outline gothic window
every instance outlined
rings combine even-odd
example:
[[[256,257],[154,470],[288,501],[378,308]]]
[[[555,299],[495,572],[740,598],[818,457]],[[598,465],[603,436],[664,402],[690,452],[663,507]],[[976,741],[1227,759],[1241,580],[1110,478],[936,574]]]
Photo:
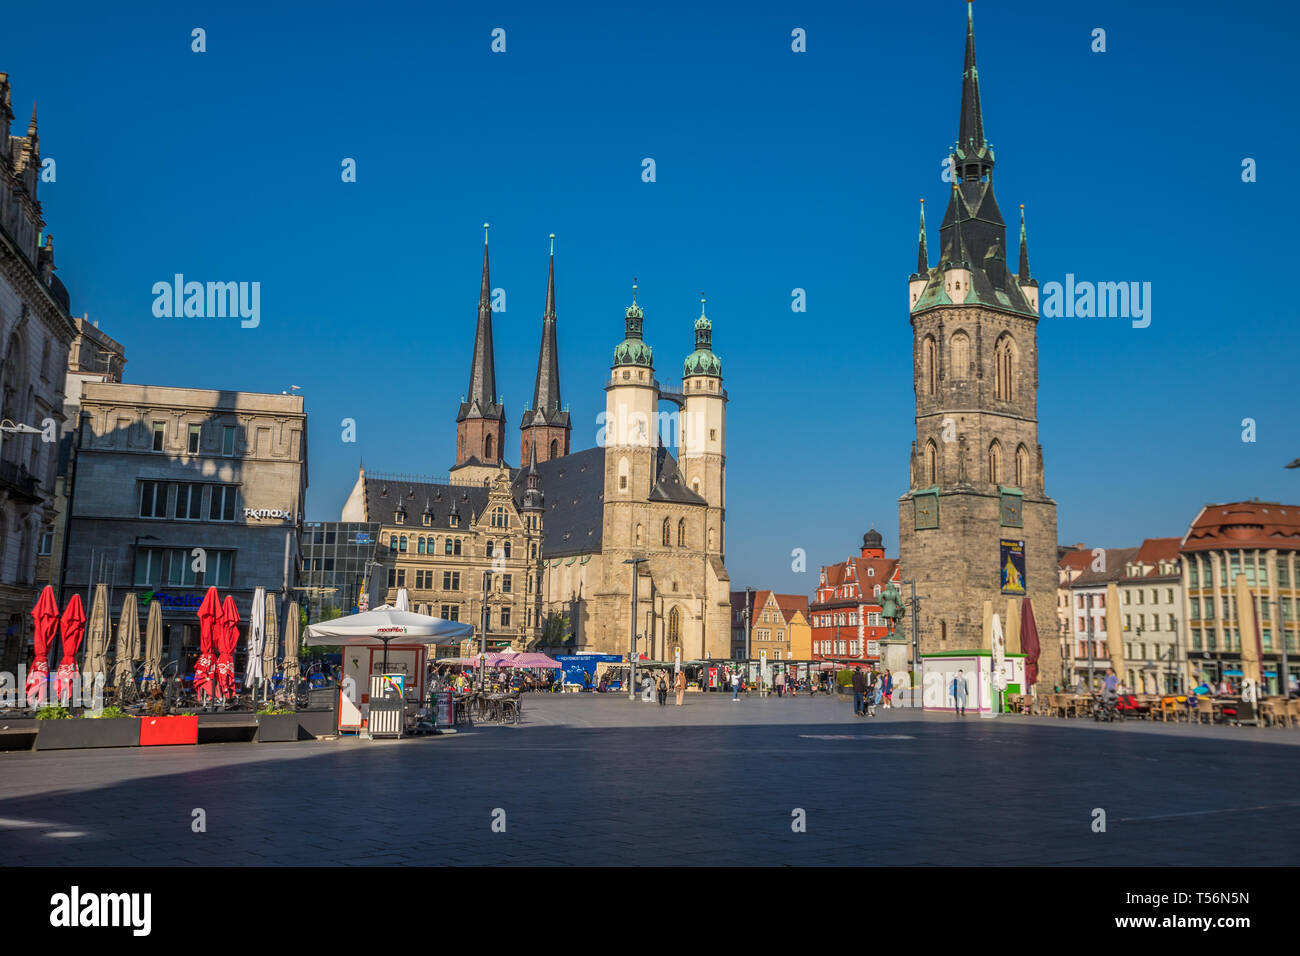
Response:
[[[925,395],[934,395],[936,390],[936,355],[935,342],[932,337],[928,336],[922,341],[922,366],[921,370],[922,382],[922,390]]]
[[[998,483],[1001,477],[1001,451],[1000,444],[996,439],[989,445],[988,458],[988,467],[989,481],[994,484]]]
[[[558,457],[558,442],[555,438],[550,443],[549,458],[553,459]]]
[[[1017,364],[1017,353],[1014,341],[1009,334],[1004,334],[998,341],[995,348],[995,396],[998,400],[1009,401],[1014,398],[1014,382]]]
[[[678,547],[686,547],[686,523],[683,517],[678,523]]]
[[[493,458],[493,436],[489,434],[485,436],[484,443],[484,449],[485,461],[491,461]]]
[[[1024,444],[1017,447],[1015,462],[1015,481],[1018,488],[1025,488],[1029,481],[1029,456]]]
[[[929,441],[926,446],[925,461],[925,474],[927,487],[938,483],[937,447],[933,441]]]
[[[950,373],[952,380],[963,381],[967,378],[970,360],[970,345],[969,338],[964,331],[958,331],[951,337],[950,352]]]
[[[671,526],[669,518],[664,518],[662,525],[662,544],[666,547],[671,546]]]
[[[679,607],[673,607],[669,614],[668,625],[667,645],[670,650],[681,643],[681,613]]]

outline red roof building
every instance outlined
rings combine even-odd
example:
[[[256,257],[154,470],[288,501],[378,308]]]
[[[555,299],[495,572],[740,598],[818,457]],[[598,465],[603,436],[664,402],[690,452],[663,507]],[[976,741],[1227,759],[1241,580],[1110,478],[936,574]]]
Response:
[[[837,564],[821,567],[818,588],[808,610],[811,631],[813,660],[864,661],[879,661],[879,654],[869,654],[869,643],[889,636],[887,623],[881,615],[880,593],[892,582],[897,588],[901,581],[898,558],[885,558],[881,535],[873,529],[864,535],[860,554]]]

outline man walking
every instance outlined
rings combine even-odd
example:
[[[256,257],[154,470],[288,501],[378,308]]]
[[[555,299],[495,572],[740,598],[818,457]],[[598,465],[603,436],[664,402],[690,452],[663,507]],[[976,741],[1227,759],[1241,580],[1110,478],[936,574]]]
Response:
[[[675,686],[676,706],[681,706],[683,705],[686,682],[684,671],[678,670],[674,681]]]
[[[865,676],[860,665],[854,669],[851,680],[853,692],[854,710],[855,716],[861,716],[865,714],[864,704],[867,691],[867,685]]]
[[[875,718],[875,709],[879,688],[878,675],[873,664],[868,667],[865,679],[866,684],[865,711],[866,716]]]
[[[953,680],[951,686],[951,690],[954,700],[954,705],[955,715],[959,717],[964,716],[966,704],[968,687],[964,675],[964,671],[959,670]]]
[[[739,700],[741,681],[739,670],[732,672],[731,679],[733,690],[733,696],[732,701],[735,702]]]

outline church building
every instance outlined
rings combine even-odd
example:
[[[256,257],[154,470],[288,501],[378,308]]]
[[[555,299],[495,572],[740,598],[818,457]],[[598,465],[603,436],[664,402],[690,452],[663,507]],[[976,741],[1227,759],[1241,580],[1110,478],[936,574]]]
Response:
[[[551,254],[533,399],[520,420],[520,466],[506,462],[506,411],[496,387],[488,249],[485,241],[479,302],[468,389],[456,417],[456,461],[446,482],[419,481],[391,475],[360,474],[341,515],[343,521],[379,522],[381,555],[388,566],[388,602],[405,585],[414,608],[486,627],[490,647],[535,648],[552,622],[546,646],[627,655],[635,626],[638,653],[655,660],[725,658],[729,651],[729,578],[725,569],[725,465],[727,393],[722,385],[721,361],[712,350],[712,323],[703,310],[694,323],[694,350],[685,358],[681,391],[663,388],[654,376],[653,351],[643,336],[644,313],[635,296],[624,317],[624,340],[615,348],[611,372],[605,383],[606,407],[597,447],[572,452],[570,412],[561,404],[553,244]],[[678,460],[660,440],[665,428],[677,437]],[[637,577],[635,610],[632,605],[634,573]]]
[[[941,227],[938,265],[930,267],[922,205],[917,267],[909,282],[916,410],[908,492],[900,498],[900,559],[904,578],[913,579],[921,596],[920,641],[922,654],[990,649],[988,617],[997,612],[1007,624],[1008,651],[1018,651],[1020,600],[1030,598],[1041,647],[1039,683],[1049,687],[1059,679],[1059,648],[1056,639],[1057,531],[1056,504],[1046,493],[1042,447],[1039,443],[1036,398],[1038,382],[1038,284],[1030,275],[1023,208],[1020,217],[1018,270],[1008,266],[1005,223],[994,196],[994,150],[985,138],[972,18],[969,5],[958,136],[950,157],[954,180]]]

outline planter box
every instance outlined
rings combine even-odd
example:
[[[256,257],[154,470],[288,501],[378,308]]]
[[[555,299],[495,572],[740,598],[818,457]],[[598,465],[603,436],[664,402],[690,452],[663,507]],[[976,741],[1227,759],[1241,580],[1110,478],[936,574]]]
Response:
[[[329,709],[313,710],[301,710],[297,712],[300,728],[304,736],[309,739],[336,735],[338,731],[337,724],[337,717],[334,710],[331,706]]]
[[[257,715],[258,728],[255,740],[259,742],[283,742],[296,741],[300,739],[300,727],[298,713],[281,715]]]
[[[143,717],[139,719],[139,742],[140,746],[197,744],[198,732],[198,715],[183,716]]]
[[[35,743],[35,750],[46,750],[138,746],[140,739],[140,720],[136,718],[74,718],[57,720],[41,720],[36,722],[39,726]]]

